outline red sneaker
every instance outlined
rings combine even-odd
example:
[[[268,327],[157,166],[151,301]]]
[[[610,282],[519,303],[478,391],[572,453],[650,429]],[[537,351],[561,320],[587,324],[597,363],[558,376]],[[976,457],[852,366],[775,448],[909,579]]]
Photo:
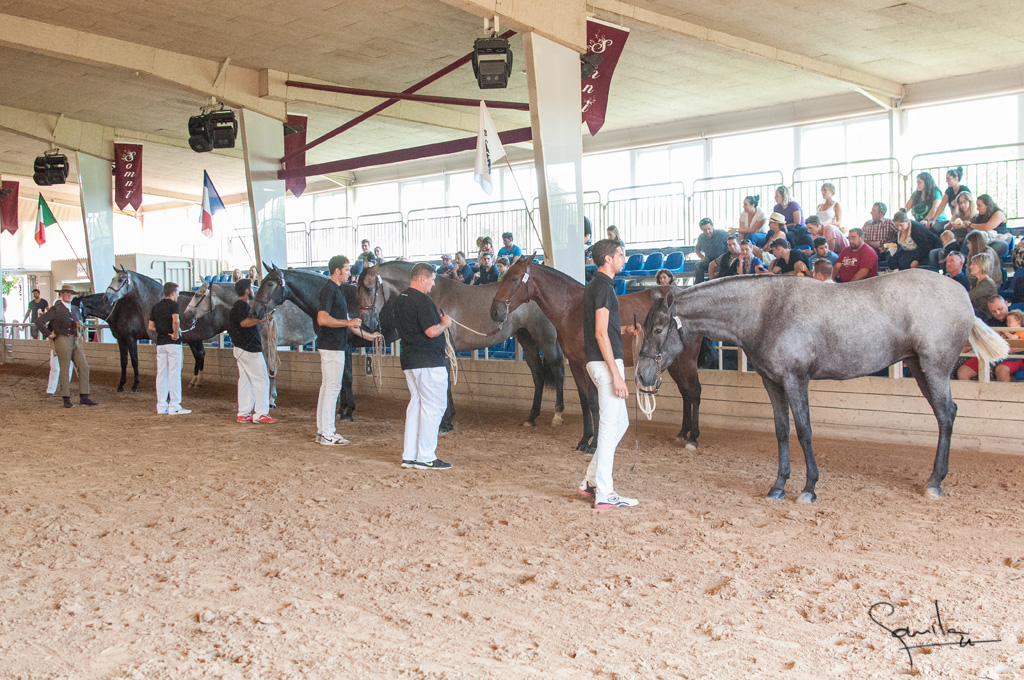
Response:
[[[273,418],[268,415],[262,415],[257,418],[252,420],[252,422],[260,424],[272,424],[277,422],[277,419]]]
[[[241,416],[241,415],[237,417],[237,423],[250,423],[254,421],[251,415],[247,415]]]

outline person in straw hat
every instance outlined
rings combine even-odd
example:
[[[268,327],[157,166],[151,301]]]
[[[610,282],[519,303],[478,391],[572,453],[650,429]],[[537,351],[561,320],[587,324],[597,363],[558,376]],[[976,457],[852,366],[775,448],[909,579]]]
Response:
[[[58,290],[59,300],[53,304],[47,312],[37,318],[36,326],[45,338],[52,338],[60,367],[60,376],[58,391],[62,397],[64,408],[73,408],[70,392],[71,364],[73,360],[79,374],[79,383],[80,405],[93,406],[98,404],[90,398],[89,365],[84,352],[79,344],[79,336],[83,328],[82,312],[70,302],[76,293],[75,289],[66,284]]]

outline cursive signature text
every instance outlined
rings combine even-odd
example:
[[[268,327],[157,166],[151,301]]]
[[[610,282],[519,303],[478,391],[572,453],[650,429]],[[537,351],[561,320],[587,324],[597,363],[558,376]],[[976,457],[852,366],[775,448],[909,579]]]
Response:
[[[969,631],[946,626],[942,619],[938,601],[935,600],[935,616],[931,625],[921,628],[902,627],[891,628],[879,620],[876,616],[891,617],[895,612],[895,606],[888,602],[877,602],[869,608],[869,616],[874,623],[889,633],[890,636],[896,639],[906,653],[911,667],[914,668],[912,650],[936,647],[953,646],[961,648],[972,647],[978,644],[1000,642],[1000,639],[973,640]],[[920,644],[912,644],[920,640]]]

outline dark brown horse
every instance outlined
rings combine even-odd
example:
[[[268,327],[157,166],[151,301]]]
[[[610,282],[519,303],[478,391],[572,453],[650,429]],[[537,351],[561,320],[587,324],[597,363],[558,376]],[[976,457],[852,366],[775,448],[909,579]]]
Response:
[[[565,274],[551,268],[534,263],[532,256],[522,258],[508,269],[501,280],[491,306],[491,318],[497,322],[503,321],[516,308],[529,301],[535,301],[557,329],[558,340],[576,381],[583,412],[584,433],[576,449],[592,454],[596,446],[599,421],[599,410],[597,389],[586,370],[583,334],[583,302],[584,286]],[[703,340],[699,335],[667,369],[684,399],[684,412],[682,426],[676,437],[691,449],[697,448],[699,433],[699,408],[701,388],[697,369]],[[654,299],[651,290],[619,296],[620,320],[622,328],[631,327],[645,319]],[[623,337],[625,366],[632,366],[632,337],[627,335]],[[673,287],[661,287],[663,294]]]

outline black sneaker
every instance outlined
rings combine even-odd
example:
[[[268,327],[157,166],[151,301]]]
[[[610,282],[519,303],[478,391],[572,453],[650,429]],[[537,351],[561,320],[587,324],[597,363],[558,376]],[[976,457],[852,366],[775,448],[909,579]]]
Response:
[[[435,459],[428,462],[416,461],[414,466],[418,469],[445,470],[451,468],[452,464],[439,459]]]

